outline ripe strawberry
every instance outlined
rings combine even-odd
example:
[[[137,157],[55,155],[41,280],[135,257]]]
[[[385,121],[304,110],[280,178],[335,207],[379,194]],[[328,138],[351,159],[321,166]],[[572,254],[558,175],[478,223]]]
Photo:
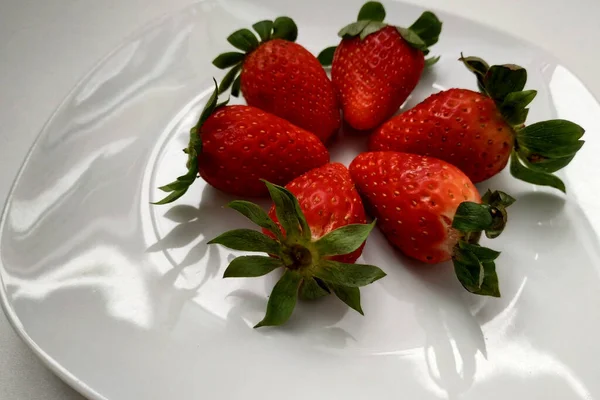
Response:
[[[266,317],[254,327],[283,324],[291,316],[298,297],[312,299],[324,296],[332,292],[349,306],[362,314],[359,288],[384,277],[385,273],[375,266],[349,263],[354,261],[359,255],[366,239],[375,224],[365,224],[364,209],[345,167],[340,164],[330,164],[311,171],[289,184],[290,188],[299,194],[297,199],[291,191],[265,181],[275,205],[269,215],[257,205],[246,201],[234,201],[228,205],[263,228],[263,233],[247,229],[239,229],[227,232],[207,243],[220,244],[235,250],[263,252],[272,256],[244,256],[233,259],[223,277],[254,277],[264,275],[278,268],[283,268],[284,274],[273,289],[268,302]]]
[[[293,180],[285,186],[297,199],[311,229],[312,236],[315,240],[340,227],[350,224],[366,224],[366,219],[364,207],[347,168],[339,163],[331,163],[314,169]],[[354,263],[362,252],[364,245],[352,253],[333,257],[333,260],[348,263]],[[269,216],[278,223],[274,204],[269,211]],[[263,233],[269,235],[269,231],[264,228]]]
[[[339,35],[342,39],[334,54],[334,48],[325,49],[318,57],[324,65],[332,64],[332,81],[341,103],[345,121],[355,129],[366,130],[374,128],[393,115],[404,102],[416,86],[426,65],[433,65],[440,57],[425,60],[424,55],[428,54],[428,48],[437,42],[441,29],[441,23],[433,13],[425,12],[409,29],[388,25],[382,22],[385,17],[385,11],[380,2],[367,2],[360,10],[357,21],[340,30]]]
[[[287,120],[298,126],[314,133],[325,143],[337,132],[340,126],[340,115],[338,102],[331,82],[317,59],[307,50],[294,42],[297,36],[297,27],[291,18],[281,17],[273,21],[262,21],[252,26],[262,39],[260,43],[249,29],[241,29],[228,36],[228,42],[245,53],[232,52],[221,54],[212,63],[220,69],[231,68],[219,86],[220,94],[233,84],[232,95],[237,96],[240,88],[248,104],[257,107]]]
[[[565,191],[564,183],[552,173],[566,166],[584,143],[580,139],[585,131],[579,126],[566,120],[554,120],[536,123],[527,127],[523,126],[528,112],[527,105],[535,98],[536,90],[523,90],[527,77],[526,69],[513,65],[498,65],[490,67],[483,60],[473,57],[460,58],[469,69],[477,75],[480,93],[464,89],[451,89],[433,95],[412,109],[392,118],[375,131],[370,139],[370,151],[399,151],[437,157],[457,166],[475,183],[485,180],[501,171],[506,165],[512,153],[511,172],[515,177],[534,184],[551,186]]]
[[[197,125],[191,130],[189,146],[185,151],[188,155],[187,174],[179,177],[173,182],[160,188],[170,195],[155,204],[170,203],[183,195],[195,180],[198,174],[214,187],[227,193],[244,196],[263,196],[268,192],[259,179],[268,179],[279,184],[285,184],[307,171],[329,162],[329,153],[320,140],[314,135],[280,118],[253,107],[240,105],[228,106],[224,103],[217,104],[217,89],[215,80],[215,90],[204,109]]]
[[[391,243],[407,255],[427,263],[438,263],[452,259],[459,279],[466,289],[477,294],[500,296],[493,261],[500,253],[477,245],[482,231],[490,238],[498,236],[503,230],[507,216],[505,209],[515,200],[501,192],[487,193],[482,199],[471,181],[457,168],[439,159],[398,152],[371,152],[358,155],[349,167],[351,175],[373,216],[378,217],[378,226]]]

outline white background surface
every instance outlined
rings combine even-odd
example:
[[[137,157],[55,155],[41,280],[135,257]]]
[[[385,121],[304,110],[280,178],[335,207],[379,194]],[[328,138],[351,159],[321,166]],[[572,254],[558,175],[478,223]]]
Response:
[[[105,0],[101,1],[81,0],[0,0],[0,202],[4,202],[13,179],[29,147],[47,119],[77,81],[102,57],[116,46],[126,37],[153,19],[187,4],[190,0]],[[596,96],[600,98],[600,62],[596,50],[600,29],[597,19],[600,15],[600,2],[596,0],[507,0],[501,1],[479,0],[411,0],[411,2],[441,9],[477,20],[524,38],[546,49],[560,58],[564,64],[577,74]],[[17,337],[2,313],[0,315],[0,399],[21,399],[69,400],[82,398],[52,375]]]

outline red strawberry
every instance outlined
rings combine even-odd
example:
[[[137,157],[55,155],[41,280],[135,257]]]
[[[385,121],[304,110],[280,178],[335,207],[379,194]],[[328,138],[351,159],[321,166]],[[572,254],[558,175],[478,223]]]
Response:
[[[350,165],[351,175],[373,216],[378,217],[378,226],[391,243],[407,255],[427,263],[438,263],[452,259],[459,279],[465,288],[473,293],[500,296],[493,261],[500,253],[480,246],[477,243],[482,230],[491,238],[498,236],[503,229],[506,221],[506,208],[515,200],[501,192],[487,193],[482,200],[472,182],[457,168],[441,160],[412,154],[393,152],[371,152],[360,154]]]
[[[426,65],[433,65],[440,57],[427,60],[423,57],[428,53],[428,48],[437,42],[441,29],[441,23],[433,13],[426,12],[408,29],[388,25],[382,22],[385,17],[385,10],[379,2],[368,2],[361,9],[358,16],[358,21],[343,28],[339,33],[342,40],[333,54],[333,48],[325,49],[319,57],[323,64],[331,64],[331,57],[333,55],[332,72],[332,80],[341,103],[345,121],[355,129],[366,130],[374,128],[393,115],[404,102],[416,86]]]
[[[339,163],[332,163],[314,169],[295,179],[285,186],[297,199],[311,229],[312,236],[315,240],[340,227],[350,224],[366,224],[366,219],[364,207],[347,168]],[[347,263],[354,263],[362,252],[364,245],[352,253],[333,257],[334,260]],[[278,223],[274,204],[269,212],[269,216]],[[270,234],[265,228],[264,233]]]
[[[374,266],[351,263],[359,256],[365,241],[374,224],[365,224],[364,210],[346,168],[340,164],[330,164],[308,172],[288,185],[291,190],[265,182],[275,204],[269,215],[256,204],[244,201],[234,201],[228,205],[263,228],[263,233],[247,229],[239,229],[227,232],[210,241],[209,244],[220,244],[235,250],[262,252],[272,256],[243,256],[232,260],[223,277],[254,277],[264,275],[278,268],[284,269],[283,275],[274,288],[268,301],[266,317],[255,327],[284,324],[292,314],[298,296],[307,299],[318,298],[332,292],[349,306],[362,314],[359,287],[369,284],[385,276],[384,272]]]
[[[544,121],[523,128],[528,111],[526,107],[535,97],[536,90],[523,90],[527,77],[526,70],[515,65],[489,66],[483,60],[472,57],[460,58],[477,76],[482,94],[464,89],[451,89],[433,95],[412,109],[392,118],[374,132],[370,140],[370,151],[400,151],[436,157],[458,166],[475,184],[499,173],[506,165],[512,153],[511,172],[515,177],[534,184],[547,185],[565,191],[564,183],[552,173],[566,166],[584,143],[580,139],[585,131],[576,124],[562,120]]]
[[[215,90],[204,109],[197,125],[191,129],[189,147],[185,150],[188,155],[188,173],[160,189],[171,194],[155,204],[163,204],[171,202],[182,196],[196,179],[198,173],[212,186],[227,193],[244,196],[262,196],[268,193],[260,179],[267,179],[279,184],[284,184],[306,172],[329,162],[329,153],[320,140],[314,135],[280,118],[253,107],[240,105],[228,106],[217,103],[217,90],[215,81]]]
[[[337,132],[340,126],[340,118],[339,107],[333,86],[319,62],[309,51],[294,42],[297,35],[296,25],[290,18],[281,17],[273,21],[262,21],[252,26],[261,38],[260,44],[251,30],[243,29],[235,32],[227,38],[231,44],[246,53],[231,52],[222,54],[213,61],[214,65],[222,69],[231,68],[219,86],[220,94],[233,84],[232,95],[237,96],[240,88],[248,104],[262,109],[285,119],[296,125],[314,133],[324,142]]]

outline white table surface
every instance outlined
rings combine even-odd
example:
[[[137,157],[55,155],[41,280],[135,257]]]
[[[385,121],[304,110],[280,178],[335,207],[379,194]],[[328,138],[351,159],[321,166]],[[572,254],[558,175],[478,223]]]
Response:
[[[13,179],[28,149],[45,122],[59,103],[76,83],[98,60],[122,41],[125,37],[152,20],[187,4],[191,0],[0,0],[0,202],[4,202]],[[596,97],[600,97],[600,58],[596,53],[597,39],[600,35],[600,0],[409,0],[429,7],[433,7],[471,18],[524,38],[546,49],[557,56],[586,83]],[[0,311],[0,399],[8,400],[19,399],[69,400],[82,398],[45,368],[15,334],[4,315]]]

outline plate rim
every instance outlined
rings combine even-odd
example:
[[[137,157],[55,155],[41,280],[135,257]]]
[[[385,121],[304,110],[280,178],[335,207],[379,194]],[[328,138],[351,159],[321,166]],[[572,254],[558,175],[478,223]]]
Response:
[[[153,18],[121,38],[114,48],[98,59],[87,72],[82,75],[53,110],[45,122],[26,152],[21,162],[17,172],[10,185],[0,213],[0,233],[3,232],[7,217],[9,206],[11,205],[14,192],[33,153],[44,135],[63,107],[72,97],[75,92],[114,55],[127,46],[131,41],[144,35],[170,19],[210,0],[194,0],[193,2]],[[83,396],[92,400],[110,400],[102,395],[76,376],[52,357],[30,337],[13,307],[8,299],[6,287],[3,275],[4,266],[0,257],[0,306],[17,336],[28,346],[39,360],[55,375],[70,387]],[[600,105],[600,97],[590,90],[578,74],[570,67],[569,62],[564,62],[547,49],[536,44],[527,38],[521,37],[510,31],[499,28],[456,13],[452,11],[443,10],[436,7],[426,7],[422,5],[404,0],[379,0],[383,3],[391,2],[423,10],[430,10],[436,13],[450,16],[512,39],[534,49],[551,61],[562,66],[582,84],[596,104]]]

